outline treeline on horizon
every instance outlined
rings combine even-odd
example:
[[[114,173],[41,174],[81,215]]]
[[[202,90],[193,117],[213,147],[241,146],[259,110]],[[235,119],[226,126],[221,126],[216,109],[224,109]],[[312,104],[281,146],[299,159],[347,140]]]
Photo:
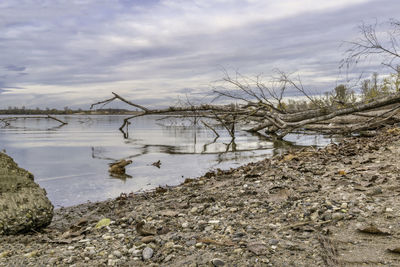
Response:
[[[120,114],[131,113],[131,111],[124,109],[110,108],[104,109],[88,110],[84,110],[80,108],[78,109],[72,109],[66,106],[63,110],[52,108],[53,109],[48,108],[42,109],[38,107],[34,109],[25,108],[24,106],[20,107],[12,107],[10,106],[6,109],[0,109],[0,114],[5,115],[50,115],[48,114],[55,115],[59,115],[82,114],[94,114],[92,113],[101,114]]]

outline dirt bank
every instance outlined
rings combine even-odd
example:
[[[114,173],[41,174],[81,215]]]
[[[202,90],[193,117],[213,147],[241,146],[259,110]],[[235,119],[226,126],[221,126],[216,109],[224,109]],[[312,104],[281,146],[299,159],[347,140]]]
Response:
[[[376,137],[345,139],[341,145],[330,145],[323,149],[315,150],[311,148],[281,157],[268,159],[232,170],[209,173],[197,180],[188,179],[184,185],[168,189],[160,188],[155,191],[139,195],[122,195],[118,199],[56,210],[52,224],[41,232],[0,238],[0,264],[8,266],[50,265],[100,266],[104,265],[127,266],[338,266],[395,266],[400,265],[400,228],[400,128],[383,129]],[[103,218],[101,223],[106,226],[96,225]]]

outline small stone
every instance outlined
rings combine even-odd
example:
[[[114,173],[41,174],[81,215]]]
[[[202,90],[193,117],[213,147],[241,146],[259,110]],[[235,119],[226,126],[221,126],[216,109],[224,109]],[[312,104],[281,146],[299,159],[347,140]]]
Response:
[[[101,237],[105,240],[109,240],[112,239],[112,236],[107,234],[105,234]]]
[[[342,203],[341,205],[341,209],[347,209],[348,208],[348,204],[346,203]]]
[[[345,215],[342,213],[336,212],[332,214],[332,219],[335,220],[339,220],[343,219]]]
[[[4,258],[9,256],[10,254],[11,256],[11,252],[9,251],[5,251],[1,253],[0,254],[0,258]]]
[[[120,251],[116,250],[114,252],[113,250],[113,255],[118,258],[119,258],[123,255],[122,254]]]
[[[218,220],[211,220],[207,222],[210,224],[218,224],[221,222]]]
[[[315,212],[311,214],[310,218],[312,221],[316,221],[318,218],[318,212]]]
[[[152,257],[154,252],[153,249],[149,248],[151,247],[148,247],[144,248],[144,249],[142,253],[143,260],[148,260]]]
[[[174,256],[173,254],[170,254],[166,257],[165,258],[163,261],[166,262],[170,261]]]
[[[134,257],[140,257],[142,253],[143,252],[135,247],[134,247],[128,250],[129,255],[130,254]]]
[[[388,212],[393,212],[393,209],[391,208],[386,208],[385,211]]]
[[[279,242],[279,240],[275,239],[270,239],[269,242],[270,245],[277,245]]]
[[[171,248],[175,245],[174,242],[170,241],[164,244],[165,249],[166,248]]]
[[[193,207],[190,211],[191,213],[195,213],[199,210],[198,209],[197,207]]]
[[[34,251],[24,254],[25,257],[30,258],[38,256],[38,251],[34,250],[36,251]]]
[[[209,226],[205,227],[204,231],[207,232],[209,232],[213,230],[215,228],[212,226]]]
[[[211,260],[211,262],[213,265],[214,266],[224,266],[225,264],[226,263],[222,260],[218,258],[215,258]]]
[[[256,242],[253,242],[249,243],[247,247],[249,251],[253,252],[254,254],[259,256],[260,255],[264,255],[266,253],[267,249],[264,243],[255,241]]]
[[[185,243],[187,245],[185,246],[191,247],[189,246],[194,246],[196,244],[196,240],[194,239],[192,239],[190,240]]]
[[[233,252],[236,254],[240,254],[244,251],[240,248],[236,248],[238,249],[234,249]]]
[[[147,244],[148,243],[154,242],[155,241],[155,237],[153,236],[146,236],[142,238],[141,241],[142,242]]]
[[[178,215],[178,212],[171,210],[164,210],[159,213],[163,216],[170,217],[174,217]]]
[[[195,244],[195,247],[198,248],[202,248],[203,247],[203,243],[199,242]]]
[[[185,223],[182,223],[181,227],[182,225],[182,228],[188,228],[189,227],[189,223],[187,222],[183,222]]]

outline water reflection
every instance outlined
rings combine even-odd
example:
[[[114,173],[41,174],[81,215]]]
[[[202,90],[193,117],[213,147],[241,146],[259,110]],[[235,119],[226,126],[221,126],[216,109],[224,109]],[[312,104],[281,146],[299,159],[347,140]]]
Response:
[[[36,181],[47,190],[49,197],[56,207],[72,205],[89,201],[102,200],[117,196],[122,192],[146,190],[162,185],[177,185],[187,177],[196,177],[211,169],[225,169],[282,153],[294,146],[314,145],[321,146],[331,143],[331,139],[318,135],[289,135],[285,141],[272,140],[263,135],[254,133],[236,132],[235,140],[220,128],[216,128],[220,136],[217,139],[214,133],[202,125],[190,126],[188,122],[175,122],[174,126],[170,126],[164,121],[160,121],[158,116],[140,117],[132,121],[125,135],[118,131],[124,116],[71,116],[59,116],[69,124],[61,128],[53,128],[57,123],[38,120],[23,120],[16,122],[13,128],[0,128],[0,149],[6,149],[8,154],[13,157],[20,166],[34,173]],[[129,159],[134,162],[126,168],[127,177],[120,179],[112,178],[108,172],[108,164],[123,159]],[[160,160],[160,169],[152,164]]]

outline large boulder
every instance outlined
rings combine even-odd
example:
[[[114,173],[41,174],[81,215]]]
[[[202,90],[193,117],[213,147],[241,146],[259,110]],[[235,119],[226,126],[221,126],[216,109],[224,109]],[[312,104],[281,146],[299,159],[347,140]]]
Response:
[[[46,191],[34,182],[33,175],[29,172],[21,168],[14,162],[12,158],[0,152],[0,234],[14,234],[38,229],[47,225],[51,222],[53,215],[53,206],[46,195]]]

